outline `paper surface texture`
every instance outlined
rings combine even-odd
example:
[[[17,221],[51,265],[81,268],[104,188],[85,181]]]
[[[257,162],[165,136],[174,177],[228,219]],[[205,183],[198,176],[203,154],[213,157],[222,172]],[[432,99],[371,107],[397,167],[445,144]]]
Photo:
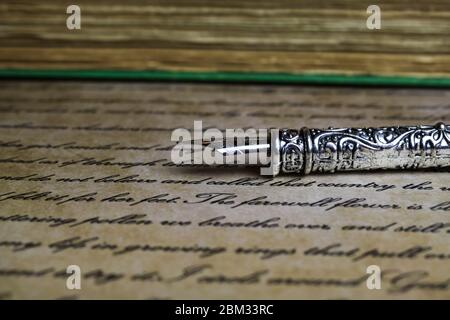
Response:
[[[361,88],[144,83],[46,82],[2,81],[0,88],[0,297],[7,299],[52,299],[57,298],[110,299],[367,299],[450,298],[450,220],[450,182],[448,171],[388,172],[266,177],[260,176],[258,168],[184,168],[170,165],[170,134],[174,128],[192,128],[194,120],[203,120],[204,127],[233,128],[304,127],[330,127],[432,124],[450,119],[450,90],[377,89]],[[81,273],[81,289],[68,290],[69,265],[79,266]],[[374,265],[382,270],[381,289],[369,289],[371,281],[367,268]]]

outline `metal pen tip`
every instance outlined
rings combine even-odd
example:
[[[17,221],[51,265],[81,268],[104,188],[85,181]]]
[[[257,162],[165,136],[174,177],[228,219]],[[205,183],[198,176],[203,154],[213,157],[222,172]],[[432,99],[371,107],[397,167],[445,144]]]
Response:
[[[212,139],[193,140],[181,142],[177,145],[184,148],[192,153],[192,157],[201,157],[203,162],[204,163],[212,165],[218,164],[241,165],[261,165],[267,163],[266,159],[270,156],[270,151],[271,145],[266,141],[262,141],[257,138],[247,138],[221,139],[216,140]],[[210,159],[213,159],[215,163],[211,163]]]

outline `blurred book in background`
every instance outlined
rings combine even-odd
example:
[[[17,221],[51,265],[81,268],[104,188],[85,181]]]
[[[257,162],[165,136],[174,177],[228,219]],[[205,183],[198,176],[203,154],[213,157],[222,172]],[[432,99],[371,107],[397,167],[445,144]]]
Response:
[[[370,15],[367,11],[372,1],[341,0],[317,1],[256,0],[234,1],[168,0],[160,1],[120,0],[76,1],[81,10],[81,30],[68,30],[66,25],[68,1],[48,0],[29,2],[5,0],[0,5],[0,67],[3,73],[13,70],[117,71],[111,74],[133,77],[141,72],[152,72],[157,77],[169,72],[178,73],[189,79],[201,75],[237,73],[251,74],[272,79],[294,76],[302,77],[327,76],[338,81],[340,76],[365,76],[425,79],[437,79],[450,86],[450,1],[420,1],[393,0],[375,3],[381,8],[381,30],[370,30],[365,23]]]

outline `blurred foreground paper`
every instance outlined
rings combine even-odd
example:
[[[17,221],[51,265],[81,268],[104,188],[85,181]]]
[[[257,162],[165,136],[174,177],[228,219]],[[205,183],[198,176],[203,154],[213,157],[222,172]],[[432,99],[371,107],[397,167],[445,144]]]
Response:
[[[300,176],[260,177],[258,169],[181,168],[169,165],[171,130],[180,127],[192,128],[194,120],[204,120],[204,127],[232,128],[301,127],[378,126],[382,125],[429,124],[450,120],[450,91],[219,85],[196,85],[145,83],[35,82],[2,81],[0,92],[0,297],[8,299],[33,298],[131,298],[154,299],[241,298],[288,299],[311,298],[450,298],[449,249],[450,225],[450,180],[447,172],[402,172]],[[77,265],[81,272],[81,290],[68,290],[66,268]],[[378,266],[382,270],[381,289],[367,289],[377,282],[371,275]]]

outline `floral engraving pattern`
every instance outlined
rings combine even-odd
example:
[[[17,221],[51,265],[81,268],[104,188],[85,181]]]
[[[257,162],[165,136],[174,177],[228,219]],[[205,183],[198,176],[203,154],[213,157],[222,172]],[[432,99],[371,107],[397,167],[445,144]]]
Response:
[[[282,171],[287,173],[300,172],[303,170],[304,164],[304,155],[305,153],[303,136],[301,130],[283,129],[280,133],[281,149],[281,153]]]
[[[281,131],[282,151],[283,172],[302,172],[306,174],[313,172],[331,172],[345,170],[397,169],[437,167],[450,166],[450,127],[440,123],[434,126],[364,128],[322,129],[299,130],[285,130]],[[305,148],[306,144],[311,147]]]

